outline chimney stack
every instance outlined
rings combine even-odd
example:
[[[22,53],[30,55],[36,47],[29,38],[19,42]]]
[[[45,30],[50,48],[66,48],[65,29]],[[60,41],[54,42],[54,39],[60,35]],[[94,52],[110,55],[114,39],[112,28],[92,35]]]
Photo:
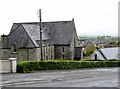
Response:
[[[73,23],[74,22],[74,18],[72,18]]]
[[[7,35],[2,34],[4,35],[1,36],[1,40],[2,48],[6,48],[7,42]]]

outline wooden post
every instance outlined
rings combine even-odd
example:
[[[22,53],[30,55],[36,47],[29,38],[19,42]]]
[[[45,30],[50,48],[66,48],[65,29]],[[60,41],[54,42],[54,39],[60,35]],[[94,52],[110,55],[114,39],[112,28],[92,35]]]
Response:
[[[43,61],[42,48],[42,30],[41,17],[41,9],[39,9],[39,18],[40,22],[39,22],[40,34],[40,43],[41,55],[41,61]]]

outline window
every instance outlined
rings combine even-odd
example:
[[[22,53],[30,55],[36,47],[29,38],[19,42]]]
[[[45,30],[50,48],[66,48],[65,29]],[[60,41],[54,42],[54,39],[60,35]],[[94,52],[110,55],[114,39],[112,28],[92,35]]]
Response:
[[[63,52],[64,54],[64,47],[62,47]]]
[[[64,54],[65,50],[63,46],[62,48],[62,57],[64,60]]]
[[[17,53],[18,49],[17,47],[17,43],[15,41],[12,48],[12,53]]]

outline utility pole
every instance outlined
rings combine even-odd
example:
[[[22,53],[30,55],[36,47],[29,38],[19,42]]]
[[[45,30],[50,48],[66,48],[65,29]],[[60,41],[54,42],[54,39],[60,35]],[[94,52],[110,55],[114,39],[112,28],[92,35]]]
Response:
[[[40,22],[39,23],[40,35],[40,43],[41,55],[41,61],[43,61],[42,48],[42,29],[41,16],[41,9],[39,9],[39,18]]]

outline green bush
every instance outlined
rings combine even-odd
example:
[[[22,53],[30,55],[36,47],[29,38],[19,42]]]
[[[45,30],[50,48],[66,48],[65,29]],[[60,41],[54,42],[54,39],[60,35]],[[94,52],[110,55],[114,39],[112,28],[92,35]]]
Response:
[[[34,71],[45,70],[53,70],[68,69],[73,69],[88,68],[93,68],[108,67],[118,67],[118,64],[120,61],[112,61],[114,60],[110,61],[109,60],[99,61],[101,60],[97,61],[89,61],[91,60],[87,61],[81,61],[65,60],[52,60],[48,61],[28,61],[18,62],[17,65],[17,72],[20,73],[26,73]]]
[[[96,49],[95,45],[93,43],[89,43],[86,48],[85,50],[86,52],[86,56],[90,56]]]

